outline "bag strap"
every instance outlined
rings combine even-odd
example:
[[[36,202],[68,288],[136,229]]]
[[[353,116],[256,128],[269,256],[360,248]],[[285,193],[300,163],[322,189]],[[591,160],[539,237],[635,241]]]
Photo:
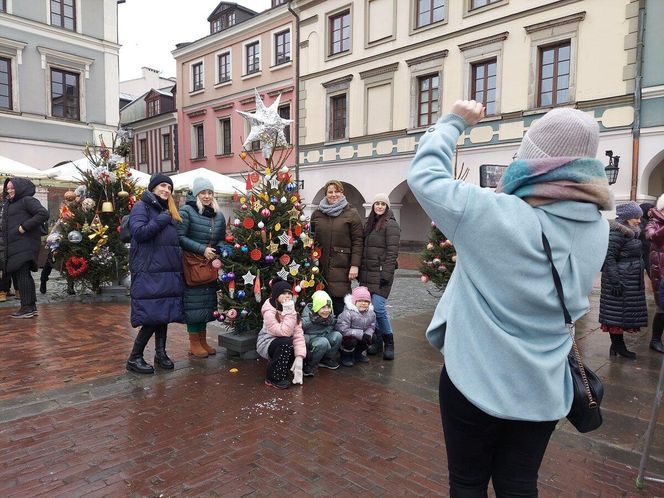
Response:
[[[567,308],[564,301],[564,294],[559,274],[553,262],[549,241],[542,231],[542,240],[545,252],[550,263],[554,282],[563,312],[566,325],[573,341],[572,348],[582,379],[586,391],[586,395],[588,399],[590,408],[594,408],[597,404],[594,400],[587,378],[586,373],[577,344],[575,340],[575,325]]]

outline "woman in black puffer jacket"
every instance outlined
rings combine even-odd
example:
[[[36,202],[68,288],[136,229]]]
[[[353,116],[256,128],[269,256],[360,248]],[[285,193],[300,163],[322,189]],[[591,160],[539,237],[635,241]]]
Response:
[[[632,359],[636,359],[636,354],[626,349],[623,336],[624,332],[638,332],[640,328],[647,325],[648,320],[644,286],[644,266],[641,254],[641,241],[639,240],[641,209],[636,202],[631,201],[616,207],[616,220],[610,222],[609,243],[602,273],[599,320],[602,330],[609,333],[611,338],[610,355],[617,355]]]

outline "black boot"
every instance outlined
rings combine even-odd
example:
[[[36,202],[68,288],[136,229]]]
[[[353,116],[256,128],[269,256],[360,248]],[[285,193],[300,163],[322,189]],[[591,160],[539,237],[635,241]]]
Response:
[[[628,350],[624,342],[623,334],[610,334],[612,344],[610,348],[610,356],[621,356],[630,359],[636,359],[636,354]]]
[[[376,330],[374,336],[372,344],[368,347],[367,352],[368,355],[373,355],[380,354],[383,350],[383,335],[382,331]]]
[[[355,348],[351,349],[347,349],[342,346],[340,350],[341,356],[341,363],[343,366],[350,367],[354,366],[354,352]]]
[[[383,357],[384,360],[394,360],[394,334],[383,334],[383,339],[385,346]]]
[[[353,355],[353,359],[354,363],[366,363],[370,361],[368,357],[363,353],[368,348],[362,343],[358,343],[354,350]]]
[[[649,347],[654,350],[660,353],[664,353],[664,345],[661,340],[664,327],[664,313],[656,313],[653,319],[652,330],[652,335]]]
[[[158,329],[155,333],[155,350],[154,363],[158,366],[163,369],[169,370],[174,369],[174,364],[172,360],[167,356],[166,349],[167,329]]]
[[[144,327],[142,327],[138,333],[136,338],[129,358],[126,364],[127,370],[143,374],[151,374],[155,372],[152,366],[145,362],[143,355],[145,347],[153,333],[153,329]]]
[[[45,278],[42,278],[40,283],[40,287],[39,289],[41,294],[45,294],[47,291],[47,286],[46,281],[47,283],[48,278],[44,279]]]

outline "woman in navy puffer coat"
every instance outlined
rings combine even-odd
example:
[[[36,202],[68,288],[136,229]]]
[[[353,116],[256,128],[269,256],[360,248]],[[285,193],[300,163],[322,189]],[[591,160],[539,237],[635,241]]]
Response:
[[[225,219],[214,197],[214,188],[210,180],[202,177],[196,177],[193,182],[192,192],[187,196],[187,203],[179,210],[183,222],[177,226],[182,249],[203,256],[210,262],[217,257],[215,249],[225,234]],[[210,283],[192,287],[186,286],[184,296],[184,303],[185,315],[190,344],[190,353],[195,356],[201,358],[216,354],[216,349],[208,344],[206,338],[206,324],[214,319],[213,314],[217,307],[217,280]]]
[[[172,179],[162,174],[156,174],[151,177],[148,189],[132,209],[129,222],[131,237],[129,260],[131,276],[131,322],[134,327],[141,326],[127,364],[127,369],[139,373],[153,373],[154,368],[143,360],[144,349],[151,336],[155,333],[155,364],[165,369],[174,369],[174,364],[165,352],[168,324],[172,322],[184,322],[183,299],[184,285],[182,273],[181,253],[175,221],[180,223],[181,219],[171,195],[173,187]]]

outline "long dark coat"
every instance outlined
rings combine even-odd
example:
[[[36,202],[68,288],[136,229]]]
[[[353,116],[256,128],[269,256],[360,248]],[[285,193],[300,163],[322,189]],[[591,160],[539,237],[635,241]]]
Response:
[[[225,234],[226,223],[224,215],[218,212],[213,218],[202,215],[197,211],[195,198],[190,193],[187,197],[187,203],[179,211],[183,222],[177,225],[181,249],[202,255],[209,244],[213,247],[217,246]],[[213,314],[217,307],[217,281],[200,286],[190,287],[185,284],[184,299],[185,323],[206,323],[214,319]]]
[[[320,270],[326,281],[326,290],[331,297],[340,298],[351,292],[351,284],[347,277],[351,266],[360,267],[363,249],[363,228],[362,221],[356,209],[347,205],[341,213],[335,217],[329,216],[318,209],[311,215],[311,225],[314,231],[315,242],[322,250],[320,261]]]
[[[615,221],[610,221],[609,242],[606,257],[602,271],[599,323],[606,325],[624,328],[638,328],[646,326],[648,322],[644,285],[643,263],[641,256],[641,243],[632,229]],[[617,286],[622,286],[622,295],[616,296],[610,291]]]
[[[41,236],[40,227],[42,223],[48,220],[49,216],[48,212],[34,196],[36,190],[34,184],[29,180],[22,178],[13,178],[5,180],[3,190],[2,223],[2,235],[0,239],[0,257],[1,269],[9,274],[16,271],[27,262],[31,262],[31,271],[37,271],[37,261],[41,244]],[[10,201],[7,197],[6,186],[11,180],[15,188],[15,197]],[[25,233],[21,234],[18,227],[23,226]]]
[[[372,294],[377,294],[385,298],[389,297],[396,267],[400,238],[400,228],[392,211],[388,209],[385,214],[386,219],[384,227],[380,229],[376,226],[364,239],[363,255],[359,277],[360,284],[366,286]]]
[[[132,209],[130,215],[131,242],[129,260],[131,275],[131,320],[132,326],[167,324],[173,322],[184,322],[183,294],[185,285],[183,280],[180,243],[175,223],[170,214],[159,202],[152,192],[146,191]]]
[[[660,288],[660,283],[664,269],[664,213],[654,208],[649,211],[649,219],[645,229],[645,237],[650,242],[649,265],[649,274],[652,283],[652,287],[655,292]]]

